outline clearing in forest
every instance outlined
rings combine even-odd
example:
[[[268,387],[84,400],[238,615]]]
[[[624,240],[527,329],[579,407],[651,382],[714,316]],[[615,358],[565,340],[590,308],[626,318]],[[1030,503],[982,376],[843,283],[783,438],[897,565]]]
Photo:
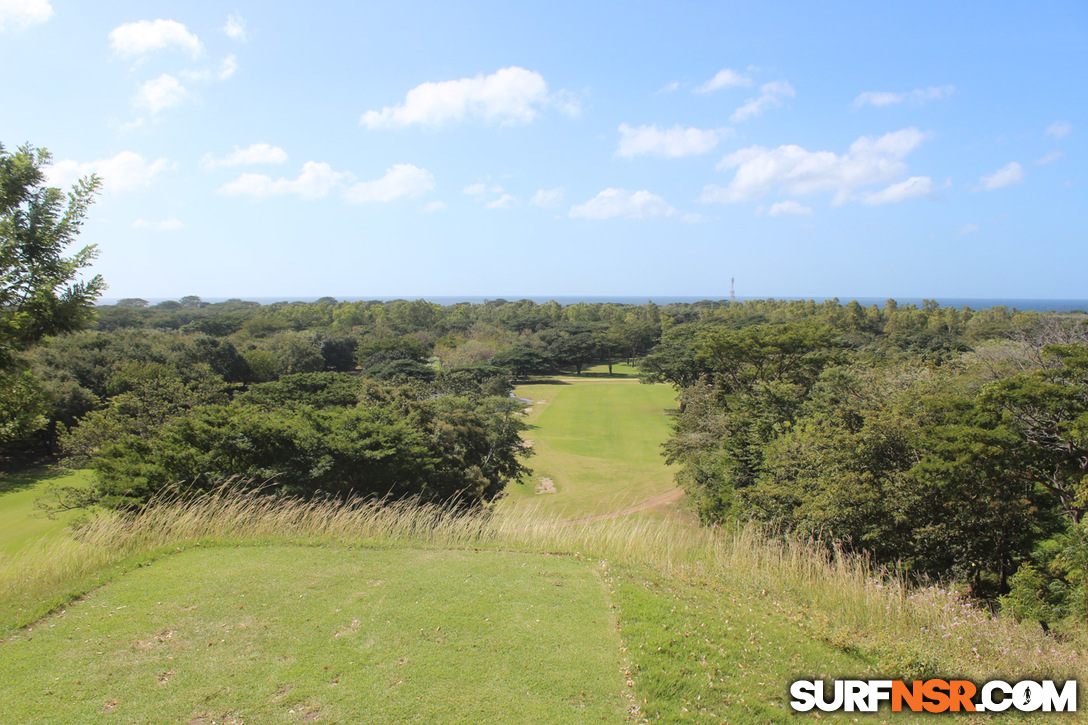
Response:
[[[530,427],[522,436],[531,442],[534,455],[527,461],[534,473],[523,486],[511,485],[507,505],[520,506],[531,500],[545,514],[572,520],[620,511],[640,504],[674,489],[673,472],[667,468],[661,455],[661,445],[669,436],[671,414],[675,407],[675,391],[667,385],[643,385],[630,378],[567,378],[517,386],[514,394],[528,400],[526,420]]]

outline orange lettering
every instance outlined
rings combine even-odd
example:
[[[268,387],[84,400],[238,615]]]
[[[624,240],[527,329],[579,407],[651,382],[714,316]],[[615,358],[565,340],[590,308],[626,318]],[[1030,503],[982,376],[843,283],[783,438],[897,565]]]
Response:
[[[974,684],[969,681],[961,680],[952,680],[950,683],[950,703],[952,712],[959,712],[962,704],[963,711],[973,712],[977,710],[971,700],[976,692],[976,688]]]
[[[926,680],[923,685],[922,690],[923,695],[933,702],[925,702],[923,706],[926,711],[936,713],[945,712],[949,707],[949,696],[944,693],[949,690],[949,682],[939,679]]]
[[[905,683],[899,680],[892,682],[891,708],[893,712],[898,712],[902,711],[903,702],[906,701],[907,705],[912,712],[920,712],[923,708],[923,704],[922,681],[916,680],[912,682],[912,689],[908,689]]]

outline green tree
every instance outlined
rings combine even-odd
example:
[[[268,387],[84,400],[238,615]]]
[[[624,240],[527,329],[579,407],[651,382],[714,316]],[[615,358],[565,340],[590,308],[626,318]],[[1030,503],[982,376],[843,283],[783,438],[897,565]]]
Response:
[[[28,380],[16,357],[20,351],[47,336],[78,329],[92,319],[92,304],[106,287],[100,275],[95,275],[88,280],[79,279],[80,272],[96,257],[95,246],[89,245],[70,256],[65,256],[66,249],[76,240],[87,212],[100,186],[100,180],[94,175],[79,180],[66,196],[59,188],[45,186],[45,169],[52,159],[47,150],[25,145],[13,153],[0,146],[0,408],[5,411],[6,422],[0,429],[0,442],[6,442],[26,435],[47,422],[37,406],[28,404],[25,396],[34,394],[33,380]]]

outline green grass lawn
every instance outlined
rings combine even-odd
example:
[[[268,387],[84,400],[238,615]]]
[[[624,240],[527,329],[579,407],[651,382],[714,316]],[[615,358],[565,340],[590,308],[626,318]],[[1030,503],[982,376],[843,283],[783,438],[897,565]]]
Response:
[[[191,549],[131,572],[0,645],[0,686],[6,723],[138,722],[143,723],[240,723],[307,722],[344,723],[465,722],[555,723],[620,722],[627,706],[619,636],[607,592],[594,564],[570,557],[512,553],[408,549],[383,550],[268,545],[251,547]]]
[[[14,553],[29,543],[45,538],[51,538],[63,533],[65,527],[76,514],[72,513],[61,514],[54,518],[48,518],[33,505],[50,484],[84,486],[91,483],[91,472],[86,470],[71,472],[51,466],[38,466],[16,473],[0,473],[0,555]]]
[[[510,503],[515,505],[530,500],[563,517],[574,518],[618,510],[674,488],[672,472],[665,466],[660,447],[669,435],[671,413],[675,406],[675,393],[671,387],[663,385],[642,385],[632,380],[592,378],[580,381],[519,386],[514,394],[535,401],[526,419],[531,428],[522,435],[533,442],[534,456],[527,461],[535,474],[525,485],[511,487]],[[553,494],[535,494],[535,486],[543,476],[552,479],[557,492]]]

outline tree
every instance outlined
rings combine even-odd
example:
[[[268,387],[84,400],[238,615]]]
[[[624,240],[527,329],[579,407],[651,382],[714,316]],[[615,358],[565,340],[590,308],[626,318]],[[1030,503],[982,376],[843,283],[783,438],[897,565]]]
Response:
[[[87,211],[100,187],[100,180],[94,175],[80,179],[66,197],[60,189],[46,186],[44,169],[52,159],[47,150],[25,145],[12,154],[0,146],[0,408],[12,416],[0,431],[0,443],[22,437],[46,423],[39,410],[24,399],[34,386],[16,360],[17,353],[47,336],[79,329],[89,322],[93,314],[92,305],[106,286],[99,274],[88,280],[79,280],[79,274],[97,255],[94,245],[87,245],[71,256],[64,256],[65,250],[77,238]]]
[[[46,150],[25,145],[10,154],[0,144],[0,364],[10,368],[13,353],[47,336],[80,328],[92,318],[91,306],[106,286],[99,274],[86,281],[77,281],[77,276],[96,256],[95,245],[86,246],[71,257],[63,256],[64,251],[77,237],[87,211],[100,187],[100,180],[94,175],[79,180],[68,194],[66,205],[60,189],[45,186],[44,169],[52,158]]]

